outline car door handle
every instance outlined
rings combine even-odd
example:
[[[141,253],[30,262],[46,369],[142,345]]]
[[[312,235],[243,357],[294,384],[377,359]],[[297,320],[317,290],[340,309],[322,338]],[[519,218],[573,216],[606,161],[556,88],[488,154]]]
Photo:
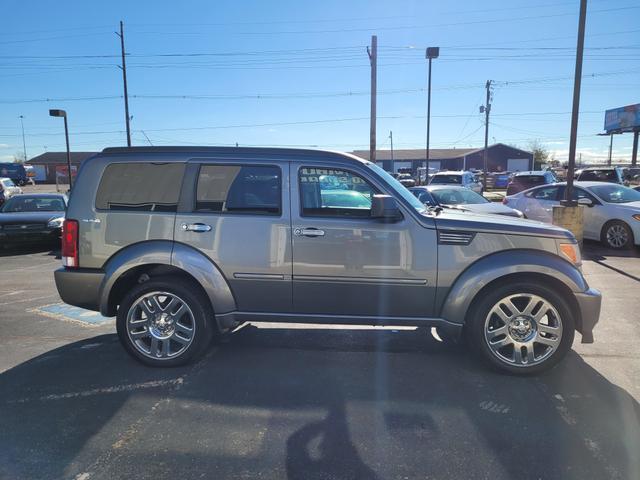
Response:
[[[206,224],[200,223],[189,224],[183,223],[181,227],[183,231],[189,231],[201,233],[211,231],[212,227],[211,226]]]
[[[319,237],[324,236],[325,234],[324,230],[321,230],[314,227],[309,227],[307,228],[298,228],[294,229],[294,233],[296,236]]]

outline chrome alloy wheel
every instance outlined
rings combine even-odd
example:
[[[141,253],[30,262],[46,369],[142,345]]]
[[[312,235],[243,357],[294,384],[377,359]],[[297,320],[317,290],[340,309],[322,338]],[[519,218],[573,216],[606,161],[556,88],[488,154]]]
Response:
[[[156,291],[144,295],[134,302],[128,311],[126,324],[128,337],[137,350],[147,357],[160,360],[174,358],[183,353],[193,341],[196,327],[193,313],[186,303],[180,298],[172,293]]]
[[[628,231],[622,225],[618,224],[614,224],[609,227],[606,232],[606,236],[607,242],[610,246],[616,248],[620,248],[626,245],[629,239]]]
[[[532,294],[523,293],[510,295],[497,302],[489,312],[485,320],[484,331],[485,339],[491,351],[498,359],[507,364],[518,367],[528,367],[542,363],[554,353],[560,345],[562,337],[563,329],[561,317],[555,307],[542,297]]]

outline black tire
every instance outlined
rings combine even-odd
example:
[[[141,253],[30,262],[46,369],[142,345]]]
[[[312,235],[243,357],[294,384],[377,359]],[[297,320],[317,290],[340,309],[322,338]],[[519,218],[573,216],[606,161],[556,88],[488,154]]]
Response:
[[[132,357],[146,365],[154,367],[173,367],[187,364],[202,356],[210,344],[216,328],[212,309],[209,300],[202,292],[198,285],[188,280],[168,276],[154,278],[132,288],[125,296],[119,306],[116,319],[117,332],[121,343],[125,349]],[[190,310],[192,317],[190,324],[194,329],[192,339],[186,348],[174,357],[166,358],[151,358],[148,353],[144,354],[136,345],[129,335],[127,327],[127,317],[132,306],[146,295],[153,292],[166,292],[179,298]],[[149,328],[145,326],[140,328]]]
[[[500,371],[518,375],[526,375],[537,374],[550,369],[557,365],[564,357],[570,349],[574,339],[575,331],[575,319],[567,302],[560,294],[548,287],[535,283],[525,281],[504,285],[493,289],[473,303],[469,313],[465,327],[466,339],[474,351],[486,362],[492,367]],[[520,365],[512,364],[501,358],[491,349],[485,335],[485,324],[490,311],[500,301],[510,296],[520,294],[525,295],[535,295],[540,297],[553,307],[558,313],[562,328],[562,333],[559,340],[559,345],[545,358],[538,363],[533,363],[529,365]],[[509,337],[511,332],[504,336]]]
[[[606,223],[603,227],[601,233],[601,242],[606,246],[618,250],[630,249],[634,244],[634,237],[633,232],[629,226],[625,222],[618,220],[614,220]],[[626,236],[626,243],[621,244],[617,241],[620,237],[614,234],[615,232]]]

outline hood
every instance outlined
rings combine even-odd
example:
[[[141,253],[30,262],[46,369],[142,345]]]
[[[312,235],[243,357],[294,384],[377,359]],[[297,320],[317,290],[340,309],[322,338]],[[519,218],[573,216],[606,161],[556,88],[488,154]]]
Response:
[[[46,223],[53,219],[63,217],[65,216],[65,212],[45,211],[43,212],[18,212],[6,213],[0,212],[0,225],[7,224],[25,224]]]
[[[500,203],[492,202],[489,203],[475,204],[470,204],[456,205],[452,207],[453,209],[472,212],[476,213],[487,214],[494,214],[512,216],[520,219],[520,215],[514,209]]]
[[[437,229],[456,230],[502,234],[524,235],[568,239],[574,239],[573,234],[566,229],[545,223],[536,221],[503,215],[495,215],[445,209],[441,213],[434,217]]]
[[[623,209],[632,211],[636,213],[640,212],[640,201],[633,201],[635,202],[621,203],[616,204],[614,203],[610,203],[606,204],[609,206],[614,206],[617,208],[623,208]]]

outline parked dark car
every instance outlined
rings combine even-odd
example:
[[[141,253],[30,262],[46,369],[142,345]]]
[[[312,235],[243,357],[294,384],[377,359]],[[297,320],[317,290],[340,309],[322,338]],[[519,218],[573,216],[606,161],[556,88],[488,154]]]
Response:
[[[59,242],[67,204],[67,196],[60,194],[25,194],[11,197],[0,209],[0,246],[20,244],[31,244]]]
[[[11,179],[16,185],[20,186],[24,186],[28,182],[28,178],[26,170],[23,164],[15,163],[0,163],[0,177],[6,177]]]
[[[590,167],[582,170],[577,178],[578,181],[593,181],[615,183],[623,185],[625,184],[624,173],[622,168],[618,167]]]
[[[549,171],[528,171],[524,172],[519,172],[514,174],[507,186],[506,196],[515,194],[528,189],[546,184],[555,183],[557,180],[553,172]]]

